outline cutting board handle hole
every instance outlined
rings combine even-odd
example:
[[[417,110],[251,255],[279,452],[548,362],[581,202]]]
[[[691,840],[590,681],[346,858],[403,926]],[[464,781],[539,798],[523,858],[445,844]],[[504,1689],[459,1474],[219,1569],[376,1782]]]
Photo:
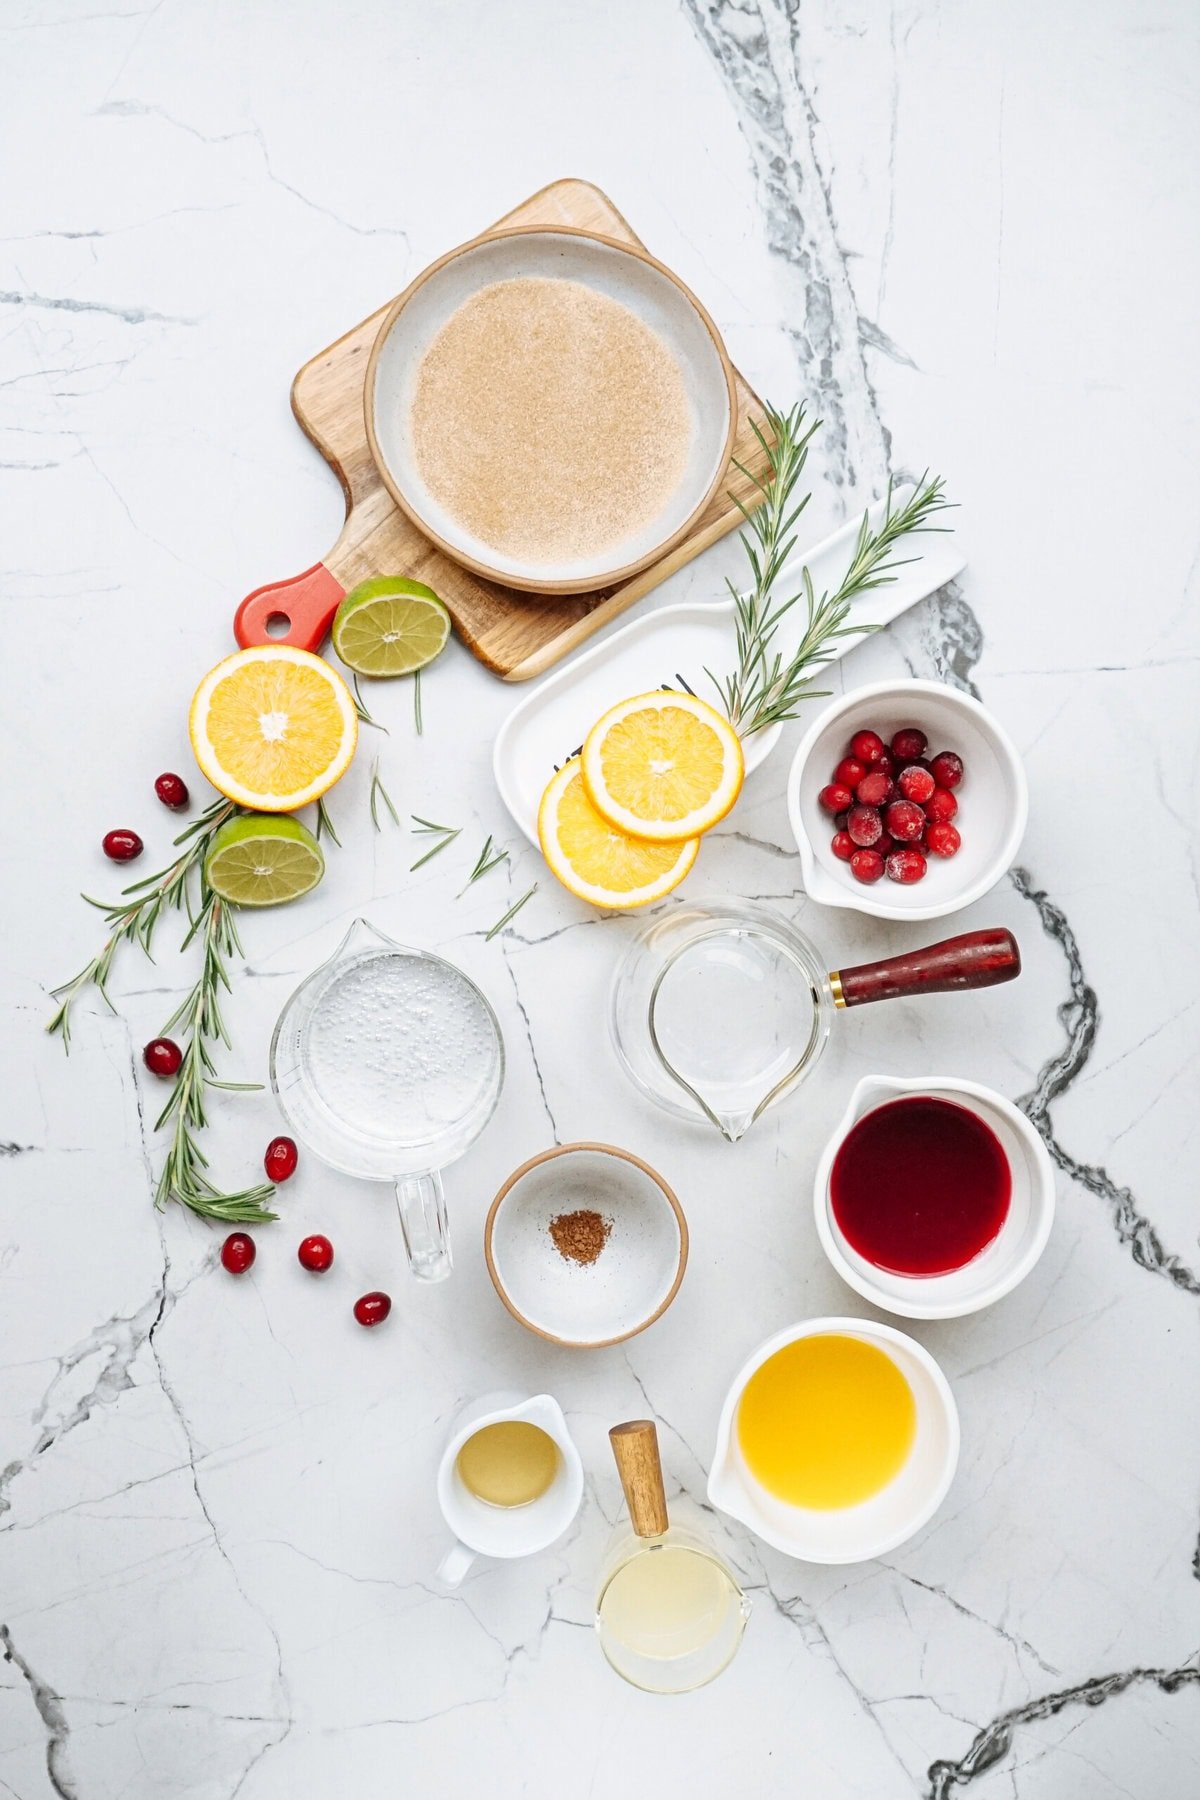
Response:
[[[281,611],[275,611],[269,614],[265,622],[265,631],[270,639],[280,639],[286,637],[291,629],[292,622],[289,615]]]

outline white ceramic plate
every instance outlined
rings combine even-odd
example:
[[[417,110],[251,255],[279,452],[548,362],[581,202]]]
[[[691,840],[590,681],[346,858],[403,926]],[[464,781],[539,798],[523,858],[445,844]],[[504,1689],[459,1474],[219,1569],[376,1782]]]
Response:
[[[393,497],[424,533],[458,561],[493,580],[531,591],[581,591],[617,583],[666,552],[687,533],[725,476],[737,418],[732,369],[716,327],[695,296],[664,267],[643,252],[564,226],[491,233],[456,249],[429,267],[397,300],[382,322],[368,369],[365,400],[368,437],[380,472]],[[657,516],[605,551],[567,563],[521,561],[469,532],[431,493],[415,460],[410,429],[410,411],[419,366],[434,337],[465,301],[492,283],[532,277],[578,282],[621,303],[652,329],[670,350],[684,379],[691,424],[690,446],[683,475]]]

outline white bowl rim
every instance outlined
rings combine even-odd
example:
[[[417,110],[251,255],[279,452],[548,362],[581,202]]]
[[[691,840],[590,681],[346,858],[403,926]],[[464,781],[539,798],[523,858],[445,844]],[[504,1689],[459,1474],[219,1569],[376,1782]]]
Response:
[[[961,1446],[961,1428],[958,1410],[949,1381],[932,1353],[909,1334],[887,1323],[850,1316],[824,1316],[798,1322],[766,1339],[736,1373],[723,1403],[706,1491],[710,1502],[720,1511],[739,1520],[765,1542],[800,1561],[826,1565],[854,1564],[876,1559],[909,1540],[926,1525],[942,1505],[957,1472]],[[746,1384],[757,1368],[778,1350],[805,1337],[838,1333],[873,1337],[886,1344],[899,1346],[919,1363],[929,1377],[939,1401],[947,1431],[948,1445],[943,1469],[927,1500],[901,1528],[885,1533],[866,1548],[844,1555],[818,1555],[800,1553],[783,1535],[740,1513],[731,1511],[714,1492],[714,1482],[729,1460],[734,1412]]]
[[[870,1073],[857,1082],[843,1114],[822,1151],[814,1178],[814,1218],[821,1246],[834,1271],[864,1299],[895,1316],[927,1321],[966,1317],[999,1301],[1023,1282],[1042,1257],[1054,1223],[1056,1199],[1053,1164],[1039,1132],[1014,1103],[991,1087],[956,1077],[935,1074],[911,1079]],[[835,1155],[858,1116],[860,1100],[867,1089],[902,1095],[956,1093],[988,1103],[1003,1115],[1032,1154],[1040,1177],[1034,1185],[1032,1208],[1036,1216],[1030,1245],[1008,1273],[980,1288],[977,1294],[956,1301],[901,1304],[892,1292],[875,1284],[848,1262],[839,1245],[830,1221],[829,1183]],[[912,1277],[914,1292],[929,1278]]]
[[[799,852],[806,893],[818,903],[900,922],[922,922],[954,914],[988,894],[1013,864],[1028,823],[1028,784],[1022,760],[1010,736],[992,712],[975,697],[947,683],[917,678],[863,684],[845,693],[814,720],[795,751],[787,779],[787,806],[790,825]],[[928,906],[905,906],[877,896],[874,888],[860,887],[859,891],[827,889],[823,879],[818,882],[821,892],[813,891],[812,880],[817,867],[799,803],[800,776],[817,742],[831,722],[861,700],[906,695],[935,695],[975,718],[999,748],[1014,780],[1015,802],[1009,828],[989,869],[959,895]]]

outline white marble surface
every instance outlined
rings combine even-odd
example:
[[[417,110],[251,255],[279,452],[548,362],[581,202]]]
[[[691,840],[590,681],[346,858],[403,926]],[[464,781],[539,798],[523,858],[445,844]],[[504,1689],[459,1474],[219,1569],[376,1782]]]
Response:
[[[0,1792],[24,1800],[290,1800],[312,1796],[773,1796],[1183,1800],[1200,1790],[1197,1323],[1195,802],[1197,25],[1187,0],[915,0],[607,0],[386,4],[384,0],[1,0],[0,106],[5,148],[0,326],[7,816],[0,1246]],[[630,926],[596,919],[554,887],[502,814],[489,774],[490,735],[513,698],[455,645],[428,678],[419,743],[406,687],[379,695],[381,768],[400,807],[463,824],[462,846],[411,877],[412,840],[369,826],[365,756],[332,801],[345,843],[319,892],[287,913],[249,919],[227,1074],[261,1078],[277,1006],[358,913],[462,961],[498,1006],[511,1058],[500,1114],[450,1180],[459,1269],[440,1290],[408,1282],[384,1198],[305,1164],[245,1281],[214,1270],[215,1232],[193,1217],[152,1211],[154,1088],[137,1059],[188,978],[176,955],[120,963],[117,1016],[86,1007],[69,1062],[41,1033],[49,988],[92,953],[99,921],[75,896],[118,886],[97,845],[104,828],[132,823],[159,857],[172,826],[149,792],[159,768],[189,769],[184,711],[195,677],[228,648],[233,605],[251,586],[306,566],[336,535],[340,494],[287,412],[293,369],[446,248],[560,173],[594,178],[710,305],[742,367],[775,400],[807,396],[825,417],[808,525],[814,538],[899,471],[947,474],[973,559],[965,579],[842,665],[845,683],[908,670],[975,685],[1026,755],[1034,800],[1021,870],[961,922],[1010,924],[1025,947],[1025,978],[987,997],[846,1020],[811,1088],[734,1149],[654,1114],[623,1082],[601,1028],[606,980]],[[807,1198],[816,1153],[858,1074],[955,1071],[1023,1099],[1059,1162],[1059,1222],[1028,1284],[990,1313],[916,1330],[951,1376],[964,1420],[963,1464],[941,1516],[887,1562],[834,1571],[793,1563],[735,1531],[725,1541],[756,1599],[743,1654],[702,1696],[656,1703],[606,1670],[590,1632],[592,1576],[619,1498],[605,1428],[647,1410],[658,1416],[671,1490],[701,1495],[720,1397],[746,1351],[793,1318],[859,1307],[820,1259]],[[504,1174],[537,1148],[585,1135],[627,1144],[663,1169],[689,1212],[693,1260],[674,1308],[626,1349],[571,1355],[526,1336],[494,1298],[479,1249],[484,1208]],[[451,1597],[431,1581],[444,1541],[430,1476],[458,1404],[498,1382],[550,1389],[562,1400],[588,1466],[588,1502],[570,1541],[530,1564],[482,1569]],[[909,936],[805,903],[783,811],[786,747],[756,775],[692,889],[772,898],[841,961]],[[212,1138],[222,1178],[250,1175],[278,1120],[263,1095],[225,1099]],[[337,1240],[337,1269],[319,1288],[296,1268],[295,1240],[319,1227]],[[714,596],[739,553],[725,545],[657,597]],[[511,867],[453,898],[486,832],[513,844]],[[348,1307],[367,1285],[395,1293],[390,1325],[364,1334]],[[506,936],[483,941],[506,900],[542,875],[541,889]]]

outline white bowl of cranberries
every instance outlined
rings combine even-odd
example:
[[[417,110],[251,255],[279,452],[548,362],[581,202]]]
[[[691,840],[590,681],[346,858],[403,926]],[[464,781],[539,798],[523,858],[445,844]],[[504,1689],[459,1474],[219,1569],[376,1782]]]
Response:
[[[987,709],[963,691],[936,682],[911,680],[863,686],[829,706],[809,729],[796,752],[788,783],[789,816],[800,854],[806,891],[817,901],[885,918],[918,921],[941,917],[969,905],[991,889],[1013,862],[1027,822],[1028,794],[1024,769],[1011,739]]]

